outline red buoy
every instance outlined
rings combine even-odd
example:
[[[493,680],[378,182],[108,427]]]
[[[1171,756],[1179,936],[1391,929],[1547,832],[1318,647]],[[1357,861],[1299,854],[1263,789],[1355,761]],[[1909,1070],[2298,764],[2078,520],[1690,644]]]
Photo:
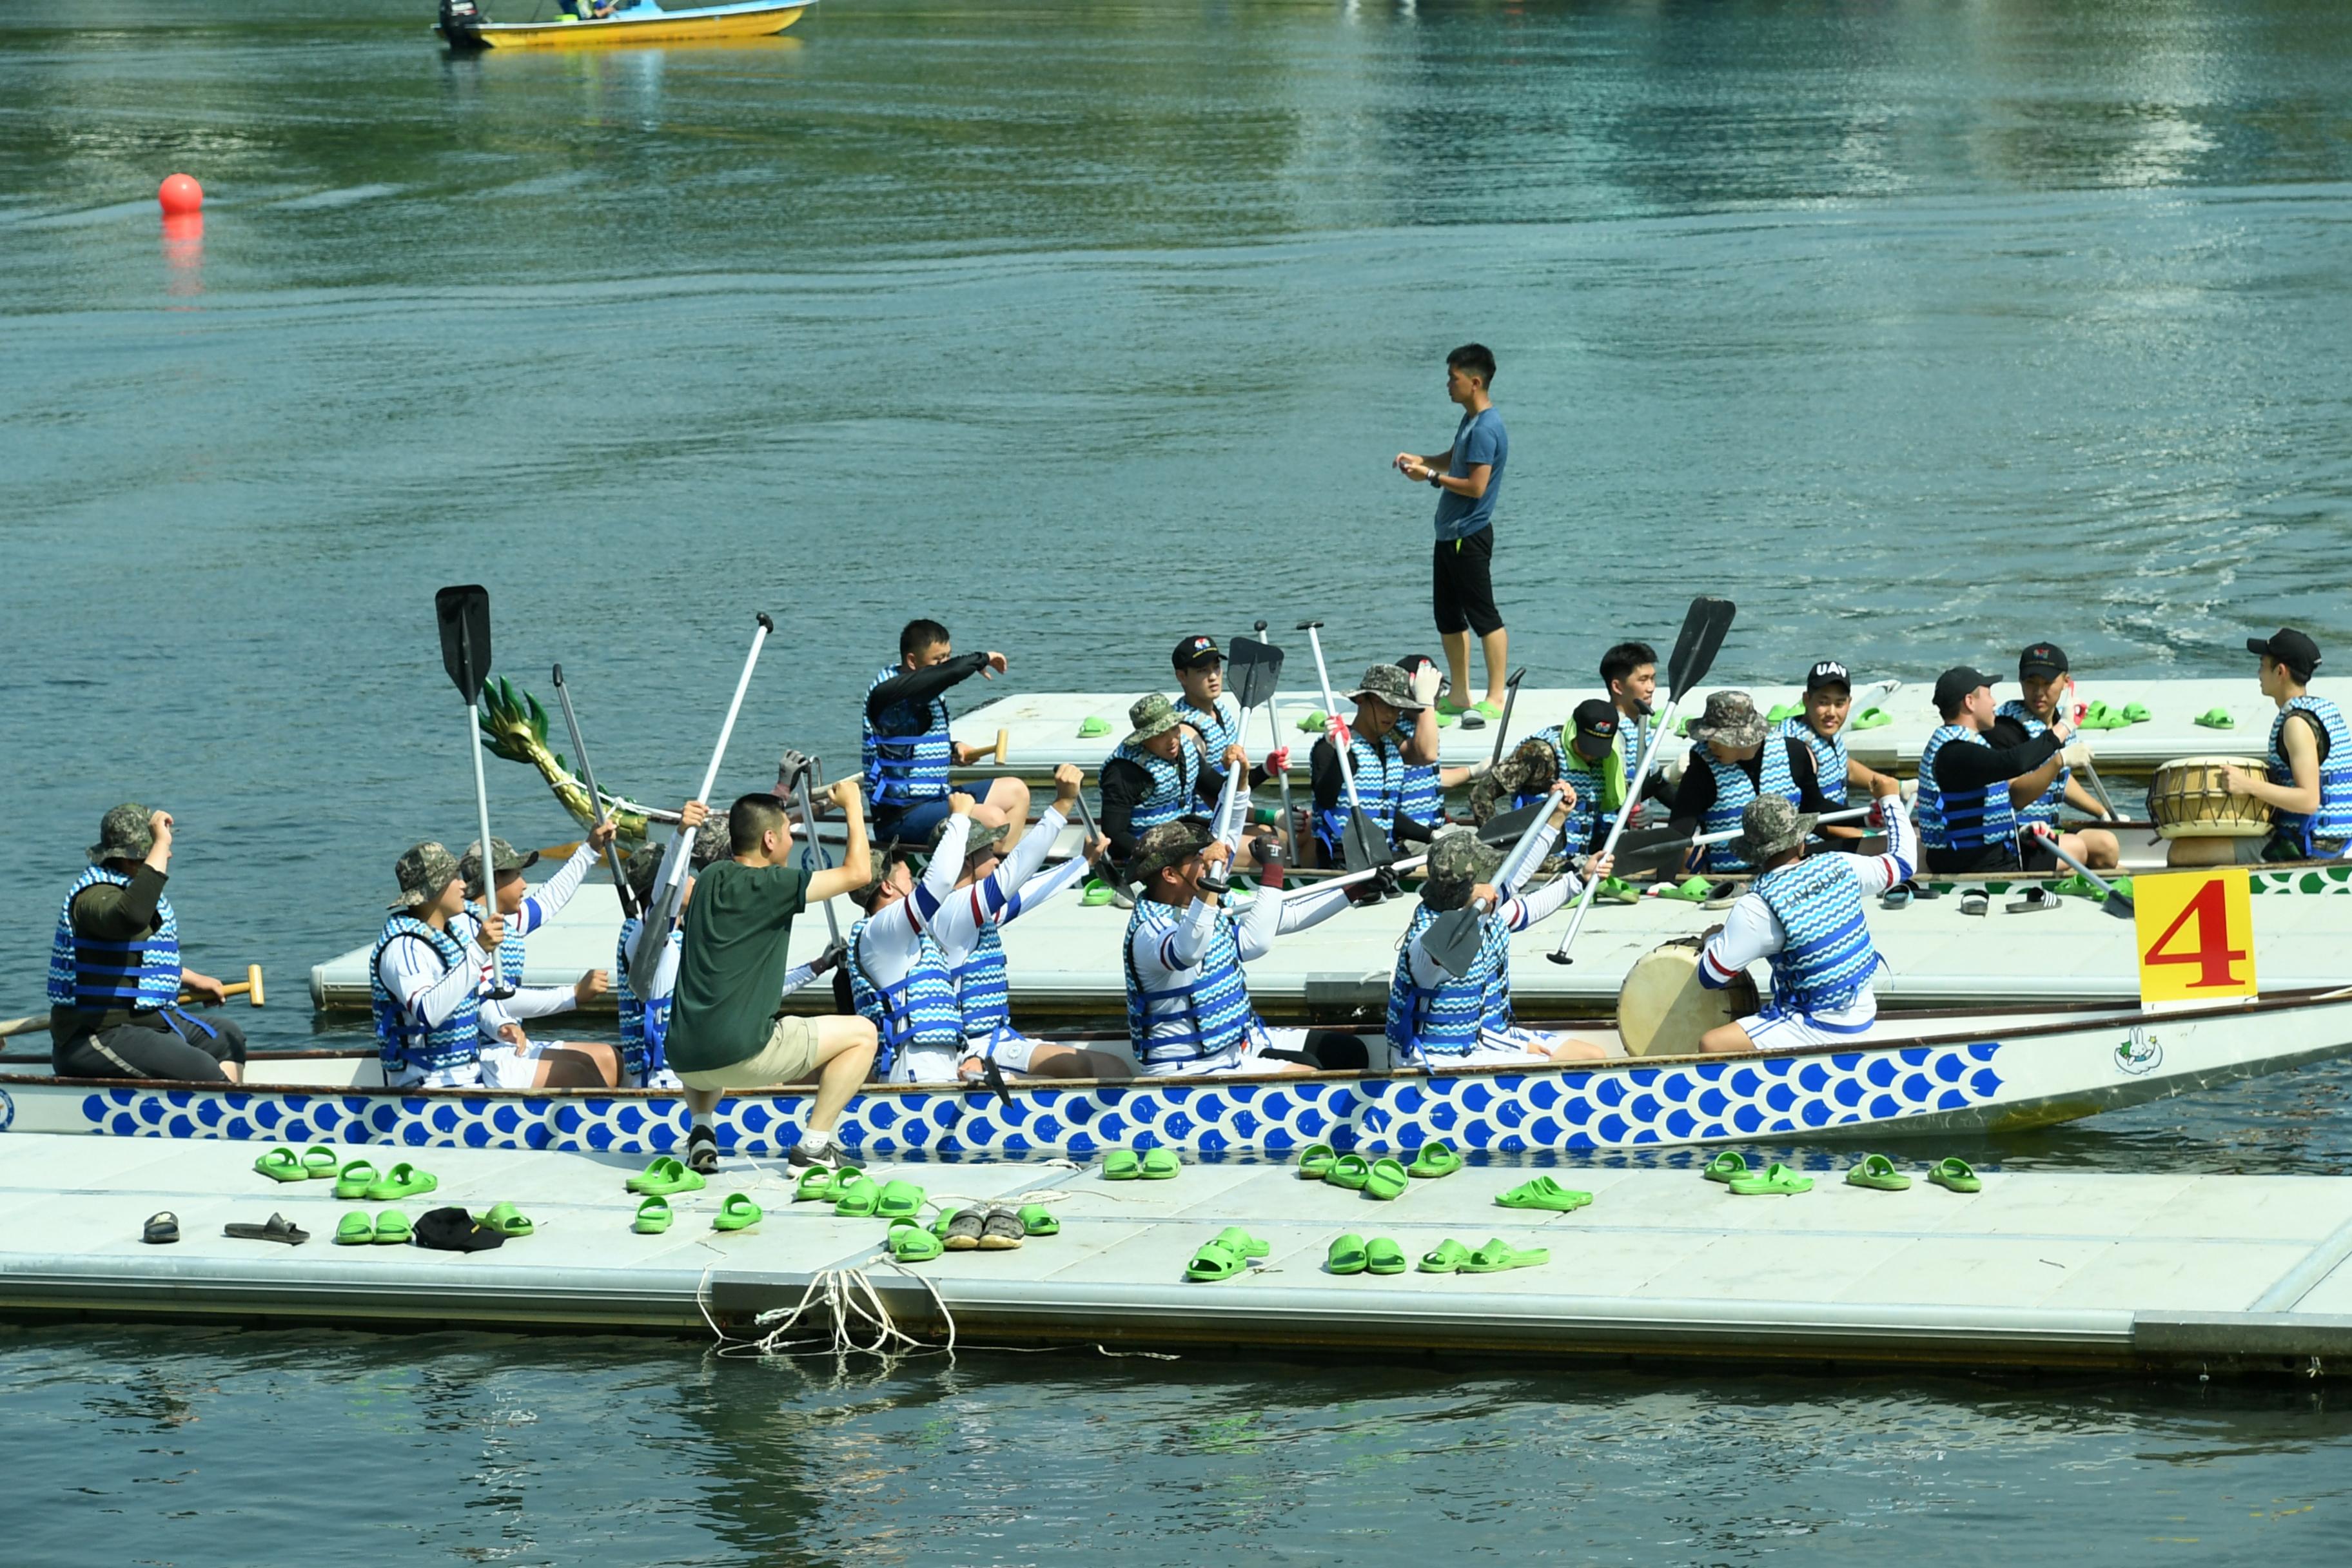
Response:
[[[165,179],[159,189],[158,196],[163,211],[167,216],[196,214],[201,211],[204,196],[202,186],[194,177],[183,173],[173,173]]]

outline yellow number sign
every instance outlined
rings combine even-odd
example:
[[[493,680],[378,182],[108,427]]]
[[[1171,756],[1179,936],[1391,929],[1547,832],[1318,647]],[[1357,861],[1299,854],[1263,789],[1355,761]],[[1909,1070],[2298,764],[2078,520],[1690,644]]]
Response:
[[[2252,996],[2257,989],[2252,926],[2249,873],[2242,868],[2136,877],[2132,882],[2142,1002],[2194,1002]]]

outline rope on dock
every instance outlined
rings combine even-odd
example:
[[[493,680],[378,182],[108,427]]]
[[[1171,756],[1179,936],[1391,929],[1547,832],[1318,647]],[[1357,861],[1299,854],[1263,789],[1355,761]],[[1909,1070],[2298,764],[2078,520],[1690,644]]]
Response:
[[[892,1361],[909,1354],[943,1353],[953,1363],[957,1329],[951,1313],[932,1281],[910,1272],[886,1254],[877,1254],[861,1265],[819,1270],[810,1279],[797,1303],[757,1314],[753,1325],[767,1331],[756,1339],[738,1339],[723,1329],[710,1313],[708,1298],[710,1270],[707,1268],[698,1289],[698,1306],[717,1340],[719,1356],[772,1358],[831,1353],[838,1364],[854,1353]],[[865,1270],[875,1263],[887,1264],[928,1290],[948,1331],[944,1345],[929,1346],[899,1327]],[[830,1321],[830,1333],[793,1340],[793,1331],[813,1312]]]

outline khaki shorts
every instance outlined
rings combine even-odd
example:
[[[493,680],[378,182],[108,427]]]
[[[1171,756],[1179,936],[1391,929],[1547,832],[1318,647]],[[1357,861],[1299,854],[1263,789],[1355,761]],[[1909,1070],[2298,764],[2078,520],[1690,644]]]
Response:
[[[714,1070],[679,1073],[679,1079],[686,1089],[698,1090],[742,1089],[807,1080],[815,1075],[818,1043],[816,1018],[789,1016],[777,1018],[762,1048],[751,1058]]]

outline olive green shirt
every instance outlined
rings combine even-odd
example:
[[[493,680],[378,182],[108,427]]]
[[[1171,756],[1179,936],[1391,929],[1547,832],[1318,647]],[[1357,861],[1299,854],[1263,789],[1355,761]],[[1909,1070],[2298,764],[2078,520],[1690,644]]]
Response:
[[[683,948],[665,1046],[667,1066],[679,1075],[717,1070],[752,1058],[764,1048],[788,973],[791,922],[805,907],[806,873],[795,867],[751,867],[731,859],[716,863],[697,875],[683,924]]]

